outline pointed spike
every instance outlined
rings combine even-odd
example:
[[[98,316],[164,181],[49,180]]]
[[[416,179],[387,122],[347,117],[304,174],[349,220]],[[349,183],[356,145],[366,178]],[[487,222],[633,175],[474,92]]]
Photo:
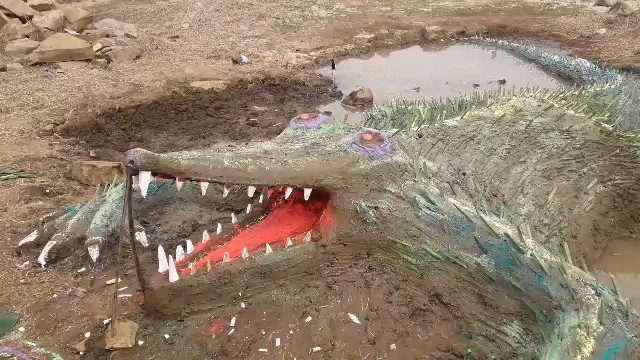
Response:
[[[190,275],[195,275],[196,271],[196,269],[195,262],[191,262],[190,264],[189,262]]]
[[[149,184],[151,183],[151,172],[147,171],[140,171],[138,176],[139,184],[140,191],[143,198],[146,198],[147,193]]]
[[[307,243],[311,241],[311,231],[308,231],[305,235],[303,241],[303,242]]]
[[[217,233],[217,235],[221,234],[222,230],[222,226],[219,222],[217,225],[216,235]]]
[[[242,257],[243,259],[247,259],[249,256],[249,254],[247,248],[245,248],[247,247],[243,248],[242,253]]]
[[[247,189],[247,193],[250,198],[252,198],[253,197],[256,190],[256,187],[254,186],[249,186]]]
[[[209,239],[209,234],[207,230],[204,230],[202,236],[202,243],[206,243]]]
[[[43,267],[45,266],[49,251],[58,242],[51,240],[53,241],[48,241],[42,250],[37,260],[39,264]],[[90,255],[93,261],[95,262],[98,256],[96,253],[95,258],[95,260],[93,256],[91,256],[92,252],[89,250],[91,247],[91,245],[88,249]],[[95,245],[96,247],[97,249],[97,245]]]
[[[293,188],[289,186],[286,187],[285,195],[285,199],[288,199],[290,196],[293,190]]]
[[[293,243],[291,238],[289,238],[291,237],[287,238],[287,241],[285,247],[287,248],[293,246]]]
[[[92,245],[88,247],[87,250],[93,262],[96,262],[99,255],[100,250],[99,245]]]
[[[175,182],[177,189],[177,191],[180,191],[184,184],[184,181],[181,181],[178,177],[177,179],[176,177]]]
[[[252,205],[250,204],[248,204],[246,209],[246,213],[248,214],[252,211],[251,210]]]
[[[35,230],[19,242],[18,247],[19,247],[25,244],[35,241],[39,233],[38,234],[38,230]]]
[[[207,272],[210,272],[212,269],[212,267],[210,259],[207,258]]]
[[[304,188],[304,199],[305,201],[309,200],[311,194],[313,189],[311,188]]]
[[[259,203],[263,203],[263,200],[264,196],[262,193],[259,197]]]
[[[139,190],[139,179],[137,175],[136,175],[132,177],[133,189],[134,190]]]
[[[208,188],[209,184],[208,182],[200,182],[201,193],[203,196],[205,195]]]
[[[228,252],[225,252],[223,257],[222,264],[224,264],[231,261],[230,256]]]
[[[158,272],[162,273],[166,272],[169,268],[169,266],[164,248],[160,244],[157,249],[158,255]]]
[[[180,245],[179,244],[176,248],[176,255],[175,260],[179,262],[180,261],[184,259],[184,251],[182,246]]]
[[[267,243],[265,248],[265,252],[266,254],[270,254],[274,252],[273,251],[270,245]]]
[[[148,247],[149,245],[146,234],[144,230],[145,229],[140,229],[139,231],[135,232],[134,236],[136,241],[137,241],[143,245],[144,247]]]
[[[232,224],[236,224],[238,221],[237,217],[236,217],[235,213],[233,213],[231,214]]]
[[[176,268],[174,260],[172,256],[173,255],[169,255],[169,282],[171,283],[175,282],[179,280],[179,277]]]
[[[194,247],[193,242],[189,239],[187,239],[186,244],[186,253],[189,254],[193,253],[194,249]]]
[[[226,198],[228,196],[229,192],[229,190],[225,187],[227,186],[223,186],[223,198]]]

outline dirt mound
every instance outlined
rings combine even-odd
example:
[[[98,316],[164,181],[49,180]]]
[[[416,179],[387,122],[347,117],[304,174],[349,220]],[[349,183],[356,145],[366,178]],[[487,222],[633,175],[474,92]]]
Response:
[[[139,147],[158,152],[164,152],[208,147],[214,143],[228,141],[246,141],[276,137],[286,126],[289,119],[302,112],[315,110],[317,106],[332,102],[334,90],[331,83],[318,77],[305,81],[296,79],[268,77],[253,81],[244,79],[232,81],[224,90],[204,90],[192,88],[185,88],[150,102],[112,109],[101,113],[93,119],[88,120],[72,121],[62,128],[61,133],[66,136],[77,137],[85,141],[93,148],[106,148],[121,151]]]

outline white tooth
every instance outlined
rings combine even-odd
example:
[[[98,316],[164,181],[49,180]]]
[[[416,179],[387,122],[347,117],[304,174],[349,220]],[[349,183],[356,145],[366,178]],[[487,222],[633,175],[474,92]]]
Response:
[[[229,192],[229,190],[225,187],[227,186],[223,186],[223,198],[226,198],[228,196]]]
[[[19,247],[27,243],[33,242],[37,237],[38,235],[38,230],[35,230],[26,237],[19,242],[18,247]]]
[[[251,204],[248,204],[247,207],[246,211],[248,215],[250,213],[251,209]]]
[[[138,176],[139,184],[140,191],[143,198],[145,198],[147,194],[148,187],[151,181],[152,175],[151,177],[151,172],[147,171],[140,171]]]
[[[313,189],[311,188],[304,188],[304,199],[305,201],[309,200],[311,193]]]
[[[267,243],[265,248],[265,252],[266,254],[270,254],[274,252],[273,251],[270,245]]]
[[[208,182],[200,182],[201,193],[203,196],[205,195],[208,188],[209,184]]]
[[[98,257],[99,257],[99,245],[92,245],[88,247],[87,250],[93,262],[96,262]]]
[[[217,225],[216,235],[217,233],[218,235],[221,234],[222,230],[222,226],[219,222]]]
[[[285,199],[288,199],[290,196],[293,190],[293,188],[289,186],[286,188],[285,195]]]
[[[48,257],[48,253],[53,246],[58,242],[54,241],[50,241],[46,243],[46,244],[39,255],[37,260],[39,264],[43,267],[45,266],[47,257]]]
[[[290,236],[287,240],[285,247],[287,247],[287,248],[294,245],[293,244],[291,237],[290,239]]]
[[[264,196],[262,193],[259,197],[259,203],[263,203],[263,200]]]
[[[232,224],[236,224],[238,221],[238,220],[235,214],[233,213],[231,214]]]
[[[230,256],[228,252],[225,252],[223,257],[222,264],[224,264],[231,261]]]
[[[176,186],[178,191],[180,191],[184,183],[184,181],[182,181],[177,178],[176,177],[175,182]]]
[[[186,242],[186,250],[187,254],[189,254],[193,253],[194,249],[193,243],[189,238]]]
[[[249,197],[253,197],[256,190],[256,187],[254,186],[249,186],[247,190],[248,195]]]
[[[176,249],[176,256],[175,261],[179,262],[183,260],[185,256],[184,255],[184,251],[182,246],[180,245],[178,245]]]
[[[250,256],[249,255],[247,248],[243,248],[242,254],[242,258],[245,259],[246,259]]]
[[[209,239],[209,234],[207,230],[204,230],[202,236],[202,243],[206,243]]]
[[[143,230],[136,232],[135,235],[134,234],[136,240],[141,243],[144,247],[148,247],[149,245],[146,235],[145,231]]]
[[[189,265],[190,271],[190,275],[195,275],[196,271],[196,269],[195,262],[191,262]]]
[[[207,258],[207,272],[210,272],[212,270],[212,266],[210,261],[211,260]]]
[[[159,245],[157,250],[158,252],[158,261],[159,263],[158,268],[158,272],[162,273],[166,272],[169,268],[169,265],[167,259],[166,254],[162,245]]]
[[[311,233],[312,232],[308,231],[305,236],[303,240],[303,242],[310,242],[311,240]]]
[[[133,190],[138,190],[139,188],[139,180],[137,175],[132,177],[132,184]]]
[[[174,260],[172,256],[170,254],[169,256],[169,282],[171,283],[175,282],[179,280],[179,276],[177,272]]]

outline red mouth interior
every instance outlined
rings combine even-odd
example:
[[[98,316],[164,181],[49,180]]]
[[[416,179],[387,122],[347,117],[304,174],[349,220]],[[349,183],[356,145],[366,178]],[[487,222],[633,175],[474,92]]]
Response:
[[[285,199],[285,187],[269,189],[267,205],[263,210],[264,214],[236,227],[238,233],[227,242],[215,248],[216,241],[212,241],[213,237],[207,242],[198,244],[190,256],[176,264],[183,275],[190,274],[191,270],[188,265],[195,261],[195,269],[207,268],[208,264],[214,265],[222,262],[225,253],[229,254],[230,259],[240,258],[245,247],[249,253],[260,250],[264,251],[267,243],[273,247],[284,247],[290,237],[295,245],[302,243],[307,232],[316,230],[320,223],[326,224],[334,221],[330,207],[330,193],[322,189],[314,189],[309,199],[305,201],[302,189],[294,189],[289,198]],[[256,209],[256,213],[260,213],[260,209]]]

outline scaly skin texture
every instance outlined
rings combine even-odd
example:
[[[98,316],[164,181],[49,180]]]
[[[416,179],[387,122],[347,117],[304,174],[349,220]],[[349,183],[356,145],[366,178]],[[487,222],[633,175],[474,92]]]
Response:
[[[521,93],[514,97],[489,97],[472,102],[473,107],[457,106],[439,111],[433,119],[446,121],[416,122],[417,117],[406,117],[402,124],[377,119],[376,127],[382,130],[355,128],[327,120],[315,127],[292,126],[274,140],[242,146],[161,154],[135,149],[126,153],[125,164],[139,172],[150,171],[201,182],[250,185],[310,187],[328,190],[337,223],[331,233],[322,234],[321,244],[339,243],[374,253],[397,253],[396,266],[425,271],[427,262],[436,259],[459,264],[461,271],[482,272],[527,304],[537,316],[541,336],[528,338],[528,349],[509,339],[503,341],[524,358],[553,359],[631,359],[636,347],[634,327],[640,319],[617,294],[597,284],[590,272],[575,265],[589,262],[606,243],[607,238],[636,224],[639,165],[634,145],[601,124],[607,120],[583,106],[605,89],[591,88],[583,91],[565,90]],[[54,233],[61,234],[82,211],[68,214],[44,224],[31,243],[42,243]],[[116,218],[119,188],[109,191],[98,207],[111,206],[109,218]],[[114,226],[105,224],[99,237],[106,240],[89,244],[103,246],[117,232]],[[189,275],[168,287],[195,288]],[[499,324],[485,324],[487,334],[498,336]],[[77,225],[67,238],[76,240],[84,228]],[[277,259],[304,268],[296,259]],[[136,208],[145,211],[144,201],[136,202]],[[85,211],[82,219],[93,211],[95,204]],[[54,249],[66,241],[59,236]],[[207,279],[207,273],[192,277]],[[181,270],[191,272],[186,264]]]

